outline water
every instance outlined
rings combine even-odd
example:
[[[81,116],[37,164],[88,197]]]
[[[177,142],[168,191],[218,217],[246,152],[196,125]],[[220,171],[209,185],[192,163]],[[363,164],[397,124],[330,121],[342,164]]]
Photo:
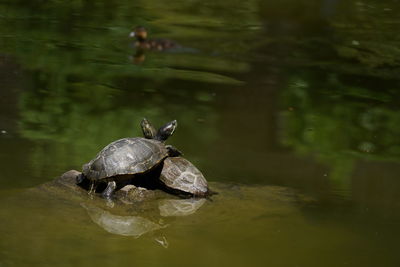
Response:
[[[400,258],[397,252],[400,218],[400,112],[399,73],[400,67],[398,1],[231,1],[177,1],[159,1],[71,1],[67,2],[3,1],[0,6],[0,193],[0,266],[46,265],[69,266],[103,265],[178,266],[190,264],[196,266],[399,266]],[[178,128],[168,142],[182,150],[187,158],[200,169],[218,194],[184,216],[166,216],[162,200],[145,202],[143,210],[131,204],[108,207],[101,200],[94,200],[48,183],[69,169],[78,169],[108,143],[119,138],[140,135],[139,122],[145,116],[158,126],[177,118]],[[182,48],[166,52],[146,52],[139,60],[128,34],[135,25],[145,25],[151,37],[171,39],[181,44]],[[184,203],[185,210],[194,203]]]

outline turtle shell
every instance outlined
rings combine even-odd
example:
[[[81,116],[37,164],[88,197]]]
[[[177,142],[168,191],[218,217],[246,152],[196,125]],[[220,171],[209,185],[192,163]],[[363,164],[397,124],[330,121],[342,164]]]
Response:
[[[204,196],[208,194],[208,187],[207,182],[203,175],[192,163],[185,159],[181,157],[169,157],[164,160],[163,165],[162,171],[160,176],[160,180],[169,188],[173,190],[178,190],[185,193],[191,194],[195,196]]]
[[[156,140],[137,137],[138,138],[124,138],[111,143],[101,150],[93,160],[83,166],[83,174],[90,180],[107,180],[113,176],[126,175],[131,175],[143,173],[148,171],[158,164],[168,156],[168,150],[162,142]]]

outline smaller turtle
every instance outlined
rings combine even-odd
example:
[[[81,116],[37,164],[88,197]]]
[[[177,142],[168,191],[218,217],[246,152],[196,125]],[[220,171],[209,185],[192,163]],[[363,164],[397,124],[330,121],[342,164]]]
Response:
[[[206,180],[201,172],[189,161],[182,157],[170,157],[165,159],[163,163],[163,167],[160,176],[160,181],[161,181],[172,191],[179,193],[186,193],[190,194],[194,196],[207,196],[209,193],[208,185]]]
[[[168,191],[173,191],[174,193],[178,193],[189,194],[195,196],[205,196],[209,195],[209,191],[207,182],[203,175],[191,162],[184,158],[178,155],[173,157],[169,157],[164,160],[162,169],[159,180],[166,186]],[[147,119],[143,119],[141,123],[142,130],[144,135],[147,139],[151,139],[156,138],[156,131],[154,127]]]

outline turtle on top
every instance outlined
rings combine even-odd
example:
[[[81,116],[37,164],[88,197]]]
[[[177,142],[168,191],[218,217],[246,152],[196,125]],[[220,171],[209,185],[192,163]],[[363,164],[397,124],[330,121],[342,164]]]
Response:
[[[134,29],[129,35],[129,37],[136,38],[135,46],[139,49],[145,50],[162,51],[181,47],[180,45],[175,42],[171,40],[165,39],[147,39],[148,33],[145,27],[141,26],[138,26],[134,28]]]
[[[144,118],[141,123],[141,127],[145,137],[124,138],[113,142],[105,147],[88,163],[83,166],[83,170],[81,174],[77,176],[77,184],[88,189],[90,193],[100,189],[104,198],[110,199],[114,191],[119,189],[128,184],[143,180],[154,184],[152,180],[156,175],[156,181],[155,183],[167,191],[178,194],[187,194],[195,196],[207,196],[208,192],[208,186],[204,177],[198,169],[188,161],[178,156],[183,154],[177,149],[172,146],[163,143],[172,135],[177,126],[176,120],[169,122],[156,131],[154,127]],[[169,157],[174,159],[171,161],[165,161]]]

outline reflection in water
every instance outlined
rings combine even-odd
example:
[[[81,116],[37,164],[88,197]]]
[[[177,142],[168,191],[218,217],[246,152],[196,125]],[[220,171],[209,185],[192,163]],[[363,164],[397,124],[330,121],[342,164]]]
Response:
[[[8,20],[1,20],[0,27],[7,39],[0,47],[2,53],[10,53],[25,72],[22,80],[20,75],[15,79],[27,81],[15,104],[5,112],[15,117],[18,133],[22,138],[33,142],[28,157],[32,175],[42,182],[72,167],[77,168],[100,148],[113,140],[125,137],[138,135],[136,131],[136,123],[143,117],[155,118],[155,123],[177,118],[186,129],[182,129],[179,142],[188,143],[195,139],[198,143],[208,144],[214,141],[218,135],[216,127],[218,116],[215,110],[216,86],[236,86],[243,83],[232,74],[249,72],[250,67],[248,63],[237,58],[212,56],[206,49],[204,53],[154,53],[146,58],[146,63],[140,66],[136,66],[125,60],[132,52],[127,35],[133,24],[139,24],[132,17],[132,10],[140,11],[140,16],[152,16],[151,6],[158,3],[144,3],[149,9],[138,8],[136,4],[126,1],[122,4],[114,7],[115,17],[106,15],[108,11],[106,1],[100,1],[101,5],[89,9],[90,16],[76,6],[60,6],[55,3],[48,3],[45,10],[39,7],[35,9],[18,3],[6,5],[10,18],[25,18],[17,24]],[[201,28],[193,28],[188,31],[185,25],[163,32],[174,32],[170,39],[181,40],[191,35],[203,36],[204,32]],[[37,17],[57,23],[48,28],[48,23],[31,23]],[[199,125],[198,121],[204,121],[207,125],[200,133],[197,129]],[[198,18],[205,21],[211,16],[207,14],[197,14]],[[160,31],[160,26],[152,26],[152,31]],[[66,16],[64,12],[75,14],[73,18]],[[14,110],[18,106],[18,116],[14,116]],[[180,6],[180,3],[171,3],[172,6]],[[201,51],[205,44],[200,44]],[[194,42],[188,42],[191,47]],[[15,49],[14,44],[20,48]]]
[[[213,196],[213,201],[193,214],[191,208],[197,205],[196,201],[165,201],[157,202],[156,208],[141,210],[139,203],[132,205],[120,204],[111,209],[105,207],[103,199],[88,200],[88,195],[65,185],[64,181],[56,182],[8,195],[1,195],[0,216],[7,220],[0,220],[0,239],[1,262],[22,266],[30,264],[41,266],[46,263],[57,265],[60,259],[70,262],[76,261],[78,266],[104,265],[104,254],[115,266],[134,262],[145,263],[155,258],[161,259],[155,266],[173,266],[199,258],[202,262],[208,262],[212,266],[220,266],[221,260],[229,266],[246,266],[249,258],[255,259],[258,266],[264,266],[266,262],[281,263],[285,266],[294,266],[299,263],[306,266],[317,266],[328,258],[332,263],[325,266],[337,266],[346,259],[354,266],[365,257],[365,253],[373,253],[380,250],[369,265],[366,261],[364,266],[377,266],[376,263],[383,262],[382,266],[396,266],[389,264],[395,260],[390,256],[390,246],[379,239],[370,238],[366,240],[365,236],[372,236],[375,225],[364,221],[367,215],[359,214],[362,223],[354,229],[354,215],[338,209],[332,215],[326,210],[323,217],[319,217],[314,214],[316,209],[320,208],[316,200],[298,194],[289,188],[264,186],[250,186],[215,183],[210,183],[220,194]],[[159,212],[167,206],[179,206],[183,203],[178,209],[188,212],[190,216],[176,218],[162,217]],[[317,257],[306,257],[310,247],[316,248],[323,254]],[[382,229],[379,235],[386,236],[386,240],[394,240],[393,231]],[[167,209],[167,215],[176,215],[175,208]],[[216,258],[210,256],[210,251],[215,252]],[[168,247],[168,251],[159,248],[159,246]],[[293,239],[297,245],[293,250]],[[82,256],[82,248],[87,252]],[[291,257],[283,257],[290,252]],[[134,240],[126,237],[139,237]],[[147,200],[142,204],[149,204]],[[21,251],[25,252],[21,258]]]
[[[161,218],[158,223],[157,223],[145,217],[150,215],[149,211],[146,212],[142,211],[140,212],[136,211],[137,215],[116,215],[112,213],[113,209],[109,211],[88,203],[81,203],[81,206],[85,208],[93,222],[94,222],[100,226],[109,233],[126,236],[132,236],[137,238],[146,233],[155,231],[167,227],[168,225],[162,223]],[[163,199],[159,201],[159,207],[160,215],[164,217],[181,216],[186,216],[194,214],[205,202],[205,199]],[[167,241],[163,242],[161,238],[157,241],[161,244],[167,243]],[[147,201],[155,201],[150,199]],[[145,199],[140,201],[146,201]]]
[[[197,198],[193,198],[191,199],[179,199],[161,200],[159,204],[160,215],[165,217],[168,216],[185,216],[190,215],[196,212],[206,201],[207,200],[203,198],[195,199]]]
[[[146,233],[167,227],[166,225],[161,225],[143,217],[139,216],[123,216],[115,215],[110,212],[97,207],[82,203],[81,205],[86,209],[91,219],[109,233],[126,236],[132,236],[137,238]]]
[[[282,132],[281,141],[299,153],[316,154],[320,161],[328,165],[332,169],[325,175],[331,183],[332,192],[347,198],[351,196],[352,179],[357,163],[361,160],[400,161],[400,144],[397,139],[400,134],[400,114],[396,105],[400,96],[398,92],[376,90],[376,83],[381,83],[373,79],[367,82],[363,80],[348,82],[341,75],[333,73],[327,74],[303,71],[301,76],[297,70],[291,77],[287,87],[282,92],[282,101],[286,110],[281,112],[281,118]],[[313,76],[318,75],[318,79]]]
[[[161,237],[159,237],[155,238],[155,241],[165,248],[168,248],[169,247],[169,243],[167,239],[163,236]]]
[[[0,265],[8,266],[77,265],[83,266],[100,265],[178,266],[187,263],[199,266],[245,266],[254,258],[254,265],[291,266],[398,266],[399,193],[400,153],[399,83],[400,57],[398,27],[399,1],[349,0],[225,1],[221,0],[187,1],[176,0],[170,1],[10,1],[1,2],[0,35],[0,96],[0,129],[8,132],[0,135],[1,194],[0,209]],[[143,116],[160,123],[175,118],[182,124],[171,141],[213,181],[223,181],[261,185],[218,188],[221,193],[194,214],[177,218],[163,217],[157,201],[141,201],[132,210],[119,213],[119,205],[105,211],[118,216],[139,216],[159,225],[159,217],[171,225],[162,230],[171,244],[167,254],[145,235],[134,240],[106,232],[98,227],[79,204],[88,200],[85,192],[68,193],[64,190],[43,187],[19,194],[24,188],[40,184],[71,168],[77,169],[103,146],[119,138],[140,135],[137,125]],[[147,53],[144,61],[138,66],[126,59],[134,53],[127,35],[134,25],[145,25],[155,36],[174,40],[186,46],[198,49],[197,53]],[[310,205],[299,203],[289,197],[284,201],[275,201],[266,185],[283,185],[309,193],[316,200]],[[157,242],[167,244],[161,237]],[[151,212],[146,208],[152,202]]]
[[[55,204],[60,201],[72,204],[76,203],[83,207],[93,222],[101,227],[106,231],[112,234],[137,238],[147,233],[152,233],[156,231],[178,223],[178,221],[170,222],[164,222],[165,217],[193,215],[206,201],[205,199],[169,199],[173,196],[159,190],[148,190],[130,185],[126,186],[115,193],[112,207],[108,206],[108,202],[97,195],[89,196],[86,191],[77,186],[75,177],[81,172],[72,170],[65,173],[51,182],[38,186],[27,191],[35,198],[51,199]],[[164,247],[168,247],[169,243],[165,236],[160,235],[155,237],[155,241]]]
[[[125,236],[132,236],[137,238],[146,233],[155,231],[167,227],[159,215],[164,217],[181,216],[186,216],[194,214],[206,201],[206,199],[198,199],[194,198],[184,199],[166,199],[161,196],[171,197],[172,196],[158,190],[148,190],[130,185],[128,185],[123,188],[114,194],[115,200],[118,204],[112,201],[112,205],[102,199],[98,199],[96,195],[92,201],[82,202],[80,205],[85,208],[92,221],[108,232],[113,234]],[[75,177],[80,173],[73,170],[64,174],[59,178],[48,184],[41,186],[42,190],[52,194],[60,194],[59,198],[66,193],[81,193],[82,191],[75,183]],[[168,242],[165,237],[160,237],[155,240],[164,247],[168,247]],[[154,205],[158,205],[159,214],[155,213]],[[113,213],[124,211],[125,215],[118,215]],[[98,205],[108,205],[107,210]],[[154,222],[158,217],[158,223]]]

